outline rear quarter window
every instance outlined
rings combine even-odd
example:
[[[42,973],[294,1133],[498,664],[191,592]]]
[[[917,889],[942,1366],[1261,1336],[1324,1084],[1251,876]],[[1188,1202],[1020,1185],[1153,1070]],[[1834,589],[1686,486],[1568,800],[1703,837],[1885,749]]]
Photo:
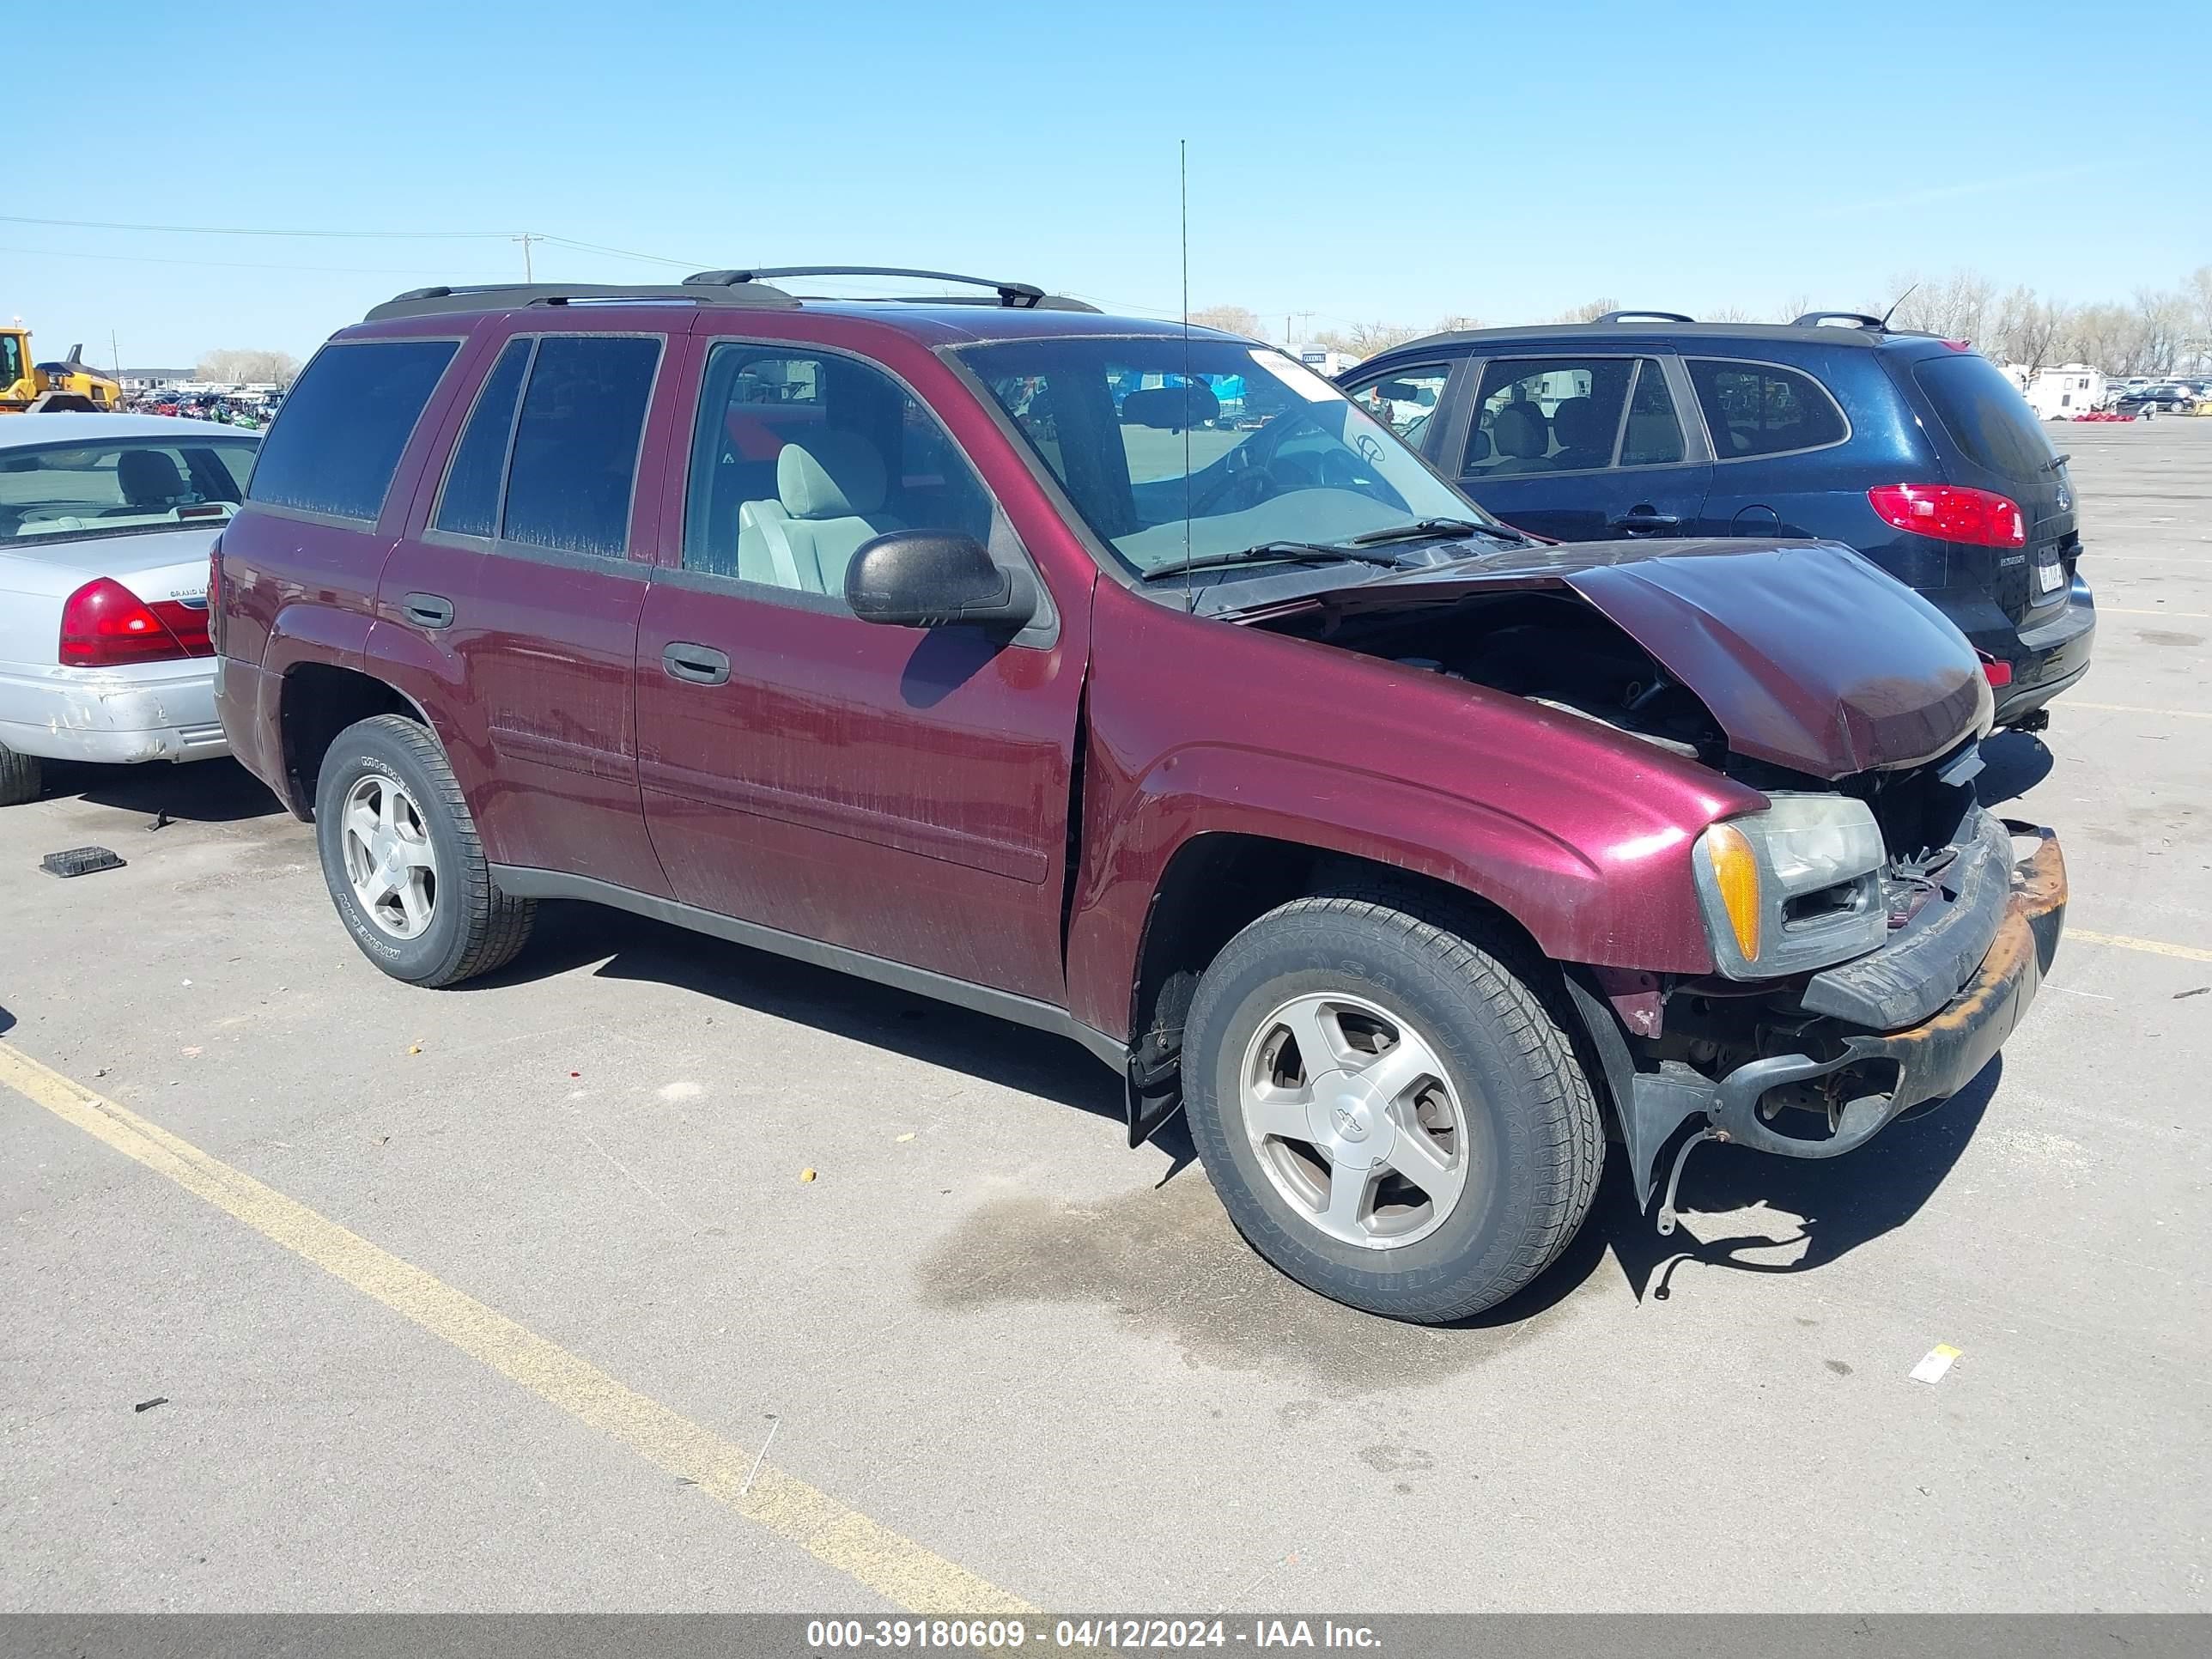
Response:
[[[365,521],[377,519],[402,453],[435,385],[459,348],[457,340],[353,342],[329,345],[318,354],[291,389],[277,420],[262,443],[249,489],[250,501]]]
[[[1844,441],[1850,432],[1843,414],[1827,391],[1808,374],[1774,364],[1709,359],[1688,359],[1686,366],[1709,428],[1717,461],[1811,450]]]
[[[2016,478],[2034,478],[2046,468],[2055,455],[2035,415],[2010,380],[1986,359],[1975,354],[1957,353],[1924,360],[1913,366],[1913,378],[1954,444],[1969,461],[1986,471]]]

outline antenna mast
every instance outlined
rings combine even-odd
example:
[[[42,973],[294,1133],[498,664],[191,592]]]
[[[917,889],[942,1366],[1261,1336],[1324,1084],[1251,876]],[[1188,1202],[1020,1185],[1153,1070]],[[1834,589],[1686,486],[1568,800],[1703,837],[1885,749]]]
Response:
[[[1188,278],[1188,139],[1179,139],[1179,172],[1181,202],[1181,284],[1182,300],[1183,410],[1182,415],[1184,467],[1184,579],[1186,611],[1193,610],[1190,564],[1192,539],[1191,453],[1190,414],[1194,405],[1190,372],[1190,316]]]

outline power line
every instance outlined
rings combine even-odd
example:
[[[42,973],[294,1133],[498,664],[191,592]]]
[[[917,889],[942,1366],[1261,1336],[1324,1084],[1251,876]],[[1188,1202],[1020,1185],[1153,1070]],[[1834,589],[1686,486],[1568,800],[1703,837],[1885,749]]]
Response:
[[[432,272],[433,267],[420,264],[408,267],[335,267],[319,265],[194,259],[131,254],[98,253],[78,250],[64,250],[5,246],[0,252],[33,257],[86,259],[137,264],[150,264],[209,268],[258,270],[349,275],[385,275],[421,276]]]
[[[62,228],[152,233],[289,238],[415,240],[465,239],[488,240],[504,238],[512,234],[501,231],[425,231],[276,229],[97,222],[0,215],[0,222]]]

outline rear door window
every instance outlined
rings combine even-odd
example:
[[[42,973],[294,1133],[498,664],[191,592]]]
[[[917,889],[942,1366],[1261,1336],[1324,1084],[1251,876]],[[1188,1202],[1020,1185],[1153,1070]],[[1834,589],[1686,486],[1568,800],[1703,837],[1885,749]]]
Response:
[[[1662,363],[1652,358],[1640,360],[1623,432],[1619,465],[1625,467],[1675,464],[1684,460],[1686,439]]]
[[[508,468],[501,538],[553,549],[613,557],[625,555],[642,428],[662,346],[659,337],[591,335],[540,338],[517,420]]]
[[[2039,477],[2049,465],[2054,453],[2033,410],[2012,383],[1999,369],[1978,354],[1956,353],[1923,361],[1913,367],[1913,377],[1953,441],[1971,462],[1990,471],[2023,480]]]
[[[1808,450],[1842,442],[1850,434],[1844,415],[1826,390],[1809,375],[1778,365],[1697,358],[1687,359],[1688,371],[1711,434],[1717,460],[1723,461]]]
[[[455,450],[434,520],[435,528],[452,533],[490,538],[497,533],[501,490],[519,393],[533,346],[532,339],[509,341],[488,376]]]
[[[434,387],[459,347],[455,340],[354,341],[329,345],[318,354],[290,390],[279,418],[262,443],[249,493],[251,501],[369,523],[378,518],[399,459]]]

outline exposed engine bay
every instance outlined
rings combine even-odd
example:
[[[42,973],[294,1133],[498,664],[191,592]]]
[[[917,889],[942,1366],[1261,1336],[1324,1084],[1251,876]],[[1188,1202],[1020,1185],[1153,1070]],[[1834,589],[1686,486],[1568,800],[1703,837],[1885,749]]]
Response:
[[[1482,685],[1609,726],[1719,770],[1727,767],[1728,738],[1710,711],[1621,629],[1578,598],[1561,592],[1523,591],[1468,596],[1449,605],[1333,618],[1328,612],[1308,611],[1266,623],[1272,630],[1322,640],[1334,646]]]

